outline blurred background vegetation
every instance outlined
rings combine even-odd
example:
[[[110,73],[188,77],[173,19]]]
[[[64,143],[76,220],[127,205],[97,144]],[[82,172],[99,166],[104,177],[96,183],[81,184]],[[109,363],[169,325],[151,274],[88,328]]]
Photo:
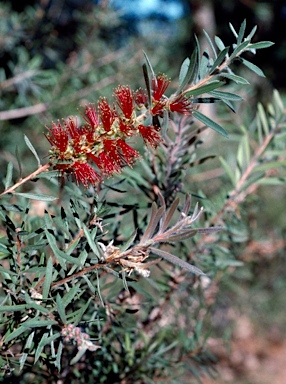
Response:
[[[27,135],[44,159],[49,146],[43,135],[45,126],[58,119],[78,112],[78,107],[88,102],[96,102],[100,95],[111,98],[112,88],[120,83],[129,84],[135,89],[143,85],[142,69],[143,55],[142,50],[146,51],[156,72],[164,72],[173,79],[177,78],[180,65],[184,58],[192,54],[195,33],[204,44],[203,28],[212,36],[223,36],[225,44],[232,42],[228,25],[230,21],[237,29],[245,18],[249,29],[258,24],[256,41],[269,40],[276,43],[272,48],[259,51],[252,61],[261,67],[266,75],[266,79],[257,78],[251,75],[251,85],[243,92],[244,102],[237,106],[237,114],[230,116],[223,108],[211,111],[230,132],[230,143],[226,145],[212,136],[204,145],[214,154],[224,154],[237,144],[233,139],[240,124],[247,126],[255,114],[257,101],[267,104],[275,87],[284,96],[286,84],[285,64],[286,56],[286,42],[283,31],[286,20],[286,2],[281,0],[267,1],[251,1],[150,0],[146,1],[134,0],[123,1],[117,0],[49,0],[5,1],[0,2],[0,152],[0,178],[4,176],[7,162],[12,161],[20,174],[17,158],[22,159],[23,175],[35,169],[35,160],[23,142],[23,134]],[[285,330],[285,287],[286,221],[284,211],[286,195],[284,186],[271,187],[265,186],[243,204],[241,213],[249,230],[246,237],[241,236],[241,246],[233,249],[236,258],[244,262],[243,266],[223,276],[210,299],[211,325],[214,329],[210,347],[219,358],[219,369],[222,382],[243,383],[282,383],[285,372],[281,356],[286,353]],[[213,205],[225,187],[218,160],[210,165],[202,165],[200,174],[194,174],[189,177],[190,191],[201,190]],[[221,340],[225,340],[230,352],[223,346]],[[205,383],[211,383],[211,379],[205,378]]]

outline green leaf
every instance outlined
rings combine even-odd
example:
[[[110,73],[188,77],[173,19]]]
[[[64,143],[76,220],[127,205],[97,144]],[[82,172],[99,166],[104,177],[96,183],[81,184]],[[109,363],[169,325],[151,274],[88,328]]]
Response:
[[[236,83],[239,84],[250,84],[247,80],[239,76],[233,74],[227,73],[220,73],[219,75],[232,80]]]
[[[45,278],[43,286],[43,294],[42,292],[43,299],[47,299],[49,293],[52,280],[53,268],[53,264],[52,259],[53,258],[49,257],[46,268]]]
[[[259,67],[254,64],[243,58],[240,58],[240,61],[247,67],[258,75],[262,77],[266,77],[265,76],[263,72]]]
[[[22,324],[24,327],[29,328],[47,327],[48,326],[57,324],[58,323],[54,320],[42,320],[38,317],[39,318],[35,317],[34,319],[29,320]]]
[[[215,97],[222,99],[230,100],[235,101],[242,101],[243,99],[242,97],[233,93],[221,91],[217,91],[216,90],[209,92],[209,93]]]
[[[238,35],[233,26],[230,22],[229,24],[230,30],[231,30],[235,37],[236,38],[238,38]]]
[[[208,70],[210,62],[209,54],[207,48],[203,53],[201,59],[201,63],[199,69],[199,78],[200,80],[205,78],[207,73],[208,73]]]
[[[211,91],[220,87],[225,84],[224,82],[217,80],[215,80],[205,85],[199,86],[196,88],[192,90],[186,92],[186,95],[191,96],[197,96],[205,93],[209,93]]]
[[[188,58],[186,58],[183,62],[180,69],[179,80],[179,84],[181,85],[185,79],[189,69],[190,65],[190,59]]]
[[[74,286],[64,295],[62,299],[62,303],[64,307],[64,308],[68,306],[74,299],[74,298],[77,294],[79,292],[80,288],[77,284],[76,286]]]
[[[275,177],[268,177],[270,178],[265,178],[260,180],[257,182],[258,184],[269,185],[284,185],[286,183],[286,179]]]
[[[146,53],[146,52],[143,51],[144,56],[148,67],[152,75],[152,77],[155,77],[155,73],[152,66],[150,61]]]
[[[208,33],[204,30],[203,31],[203,32],[208,42],[208,44],[209,44],[214,56],[214,58],[217,58],[217,53],[212,41]]]
[[[242,40],[243,39],[246,27],[246,20],[244,20],[240,27],[240,28],[237,39],[237,43],[238,45],[241,44]]]
[[[37,347],[35,354],[35,359],[33,363],[34,364],[37,362],[42,352],[45,345],[49,344],[53,341],[61,336],[61,334],[59,333],[54,334],[56,335],[52,335],[48,337],[48,333],[45,333],[42,337]]]
[[[274,45],[274,43],[269,41],[261,41],[263,42],[259,42],[251,44],[248,47],[248,49],[262,49],[270,47],[273,45]]]
[[[196,110],[194,111],[193,112],[193,116],[200,121],[212,129],[219,133],[225,137],[228,137],[228,135],[224,128],[217,123],[212,120],[200,112]]]
[[[168,252],[155,248],[151,247],[149,248],[152,253],[157,255],[174,264],[196,275],[204,275],[204,273],[198,268],[188,263],[174,255]]]
[[[11,312],[24,311],[27,307],[27,305],[25,304],[18,304],[20,305],[4,306],[0,306],[0,312]]]
[[[181,69],[179,79],[180,77],[180,86],[176,93],[176,94],[180,94],[185,87],[188,83],[192,84],[196,79],[198,70],[198,51],[196,47],[190,59],[187,58],[183,63]]]
[[[219,159],[228,176],[231,181],[233,186],[235,187],[236,185],[235,181],[234,174],[233,170],[227,162],[226,160],[221,157],[219,157]]]
[[[229,47],[225,47],[220,53],[214,62],[214,63],[209,72],[211,74],[220,66],[226,57],[228,53],[229,49]]]
[[[11,332],[7,338],[4,335],[4,342],[7,343],[12,340],[17,338],[18,336],[27,331],[27,328],[22,325],[20,327],[16,329],[12,332]]]
[[[53,196],[42,194],[26,193],[22,193],[14,192],[13,194],[15,195],[24,197],[30,199],[34,200],[47,201],[54,201],[58,199],[57,197],[53,197]]]
[[[23,368],[25,363],[32,344],[35,333],[36,332],[31,332],[31,333],[27,339],[27,341],[26,341],[22,355],[19,360],[20,364],[20,372]]]
[[[67,322],[66,318],[65,309],[65,305],[64,305],[61,297],[58,292],[56,297],[57,309],[59,315],[61,320],[64,324]]]
[[[234,50],[232,54],[230,55],[229,60],[233,60],[235,57],[239,56],[240,53],[244,51],[247,46],[249,45],[249,41],[244,41],[244,42],[237,46]]]
[[[31,151],[35,157],[37,161],[38,165],[39,168],[41,165],[41,163],[38,155],[35,149],[30,141],[26,135],[24,135],[24,139],[26,144]]]
[[[47,230],[45,231],[47,239],[50,245],[55,256],[58,260],[63,268],[66,269],[65,262],[67,261],[72,264],[81,265],[81,263],[78,259],[68,255],[66,252],[60,250],[57,246],[56,241],[53,235]]]
[[[255,25],[249,34],[246,38],[246,40],[249,40],[249,42],[254,35],[257,29],[257,25],[256,27]]]
[[[96,257],[99,259],[101,258],[101,254],[99,249],[94,239],[92,238],[90,233],[88,229],[85,225],[86,224],[82,223],[82,227],[84,231],[84,233],[88,243]]]
[[[214,39],[216,44],[220,51],[223,51],[225,48],[225,46],[221,39],[217,36],[216,35]]]
[[[5,190],[7,190],[11,185],[13,169],[13,165],[10,161],[7,166],[7,171],[5,181]]]

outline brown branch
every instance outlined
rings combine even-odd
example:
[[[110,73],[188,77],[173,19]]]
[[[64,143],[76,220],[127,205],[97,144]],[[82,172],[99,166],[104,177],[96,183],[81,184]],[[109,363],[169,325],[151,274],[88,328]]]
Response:
[[[0,194],[0,196],[5,195],[5,194],[14,192],[15,189],[34,178],[41,173],[47,171],[50,167],[50,163],[48,163],[40,167],[35,171],[29,175],[24,178],[19,180],[17,183],[5,190]]]

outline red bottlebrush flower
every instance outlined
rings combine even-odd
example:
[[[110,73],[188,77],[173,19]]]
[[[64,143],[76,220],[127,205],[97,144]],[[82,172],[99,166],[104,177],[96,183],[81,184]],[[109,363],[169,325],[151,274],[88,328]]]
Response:
[[[113,123],[115,119],[115,114],[114,112],[109,105],[106,99],[107,98],[103,98],[99,101],[98,106],[102,124],[106,132],[109,132]]]
[[[162,74],[161,74],[156,77],[153,78],[152,81],[153,99],[156,101],[160,101],[161,98],[164,94],[166,90],[170,83],[170,79],[168,79],[166,75]]]
[[[117,101],[117,103],[119,107],[123,113],[126,118],[129,119],[133,116],[132,115],[134,108],[134,101],[132,92],[129,86],[125,86],[119,85],[114,91]]]
[[[165,101],[158,102],[152,107],[151,112],[153,116],[160,115],[158,116],[162,115],[162,114],[167,102],[167,100],[163,100]]]
[[[133,133],[134,126],[131,124],[127,124],[129,123],[124,122],[121,120],[119,120],[119,128],[120,132],[124,134],[124,136],[125,136],[129,137],[133,135],[134,131]]]
[[[103,143],[105,152],[109,158],[113,160],[120,168],[125,165],[121,154],[120,149],[118,146],[117,140],[111,140],[105,139]]]
[[[172,101],[169,105],[169,110],[173,112],[177,112],[181,114],[190,115],[192,112],[192,104],[190,100],[184,96],[182,95],[180,95],[176,97],[174,101]]]
[[[134,149],[127,144],[124,140],[120,139],[118,139],[117,142],[120,148],[121,152],[122,155],[126,164],[126,165],[131,166],[139,157],[140,159],[140,154]]]
[[[139,107],[144,106],[148,106],[148,97],[145,91],[141,88],[136,91],[134,96],[135,102]]]
[[[102,174],[110,176],[115,173],[119,173],[121,169],[122,168],[109,157],[107,155],[105,152],[101,152],[98,156],[96,156],[91,153],[88,154],[88,156],[96,165],[100,170]]]
[[[92,167],[87,163],[74,162],[74,163],[71,168],[70,166],[70,171],[74,176],[77,183],[77,184],[82,183],[86,189],[89,185],[94,185],[98,183],[101,179],[100,175],[98,175]]]
[[[81,142],[81,130],[77,125],[76,119],[72,117],[65,121],[65,126],[67,131],[73,142],[73,147],[76,153],[80,153],[81,151],[80,140]]]
[[[146,126],[140,125],[139,124],[138,129],[145,143],[150,145],[154,148],[156,148],[162,140],[162,139],[161,135],[157,132],[155,127],[151,126]]]
[[[81,137],[81,140],[83,140],[84,136],[86,139],[86,144],[93,145],[95,140],[94,135],[94,129],[89,125],[85,125],[84,127],[80,127],[79,129],[79,133]]]
[[[55,146],[60,152],[61,153],[65,153],[66,150],[68,145],[68,134],[65,128],[65,127],[62,126],[60,122],[57,123],[59,124],[52,123],[52,127],[50,128],[47,127],[49,134],[45,135],[48,140],[52,146]]]
[[[94,128],[98,127],[99,124],[97,116],[96,108],[94,104],[91,104],[85,107],[84,118],[91,127]]]

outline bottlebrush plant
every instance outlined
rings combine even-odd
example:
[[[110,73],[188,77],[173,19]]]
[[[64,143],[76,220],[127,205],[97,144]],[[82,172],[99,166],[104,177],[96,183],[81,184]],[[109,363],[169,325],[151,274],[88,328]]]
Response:
[[[224,214],[238,204],[262,182],[276,181],[267,171],[284,156],[280,142],[276,152],[268,153],[267,148],[274,143],[284,120],[284,108],[278,95],[274,93],[274,103],[267,112],[260,107],[254,128],[243,131],[243,139],[239,148],[237,166],[233,170],[223,158],[222,163],[234,186],[217,214],[210,213],[210,207],[203,211],[199,192],[190,191],[186,180],[188,170],[215,157],[211,154],[197,159],[196,151],[208,127],[225,137],[229,136],[222,126],[199,111],[200,104],[223,102],[233,111],[232,103],[241,100],[240,96],[222,89],[230,81],[245,87],[249,81],[233,73],[232,64],[237,60],[262,77],[262,70],[240,56],[247,52],[254,54],[257,49],[270,47],[270,42],[251,43],[255,28],[245,37],[245,21],[237,34],[231,25],[236,41],[232,47],[226,47],[218,36],[213,43],[207,34],[212,58],[207,51],[201,53],[199,43],[191,56],[184,61],[180,70],[178,89],[168,97],[169,78],[164,74],[156,74],[147,56],[143,69],[145,86],[134,92],[129,85],[120,85],[114,90],[113,103],[104,98],[81,107],[80,117],[71,116],[52,122],[47,128],[45,136],[50,145],[47,163],[43,166],[35,149],[27,136],[24,140],[38,162],[38,169],[14,183],[13,164],[9,162],[1,199],[1,236],[0,241],[1,305],[0,309],[1,353],[0,361],[3,378],[21,378],[21,382],[126,383],[152,383],[175,375],[174,382],[178,383],[178,375],[189,369],[193,377],[211,369],[215,359],[205,348],[208,332],[203,327],[204,294],[218,272],[239,264],[228,252],[225,258],[227,224]],[[38,200],[45,203],[45,214],[35,213],[34,204]],[[249,136],[260,139],[253,154]],[[58,195],[53,194],[56,182],[60,184]],[[192,206],[191,195],[200,201]]]

